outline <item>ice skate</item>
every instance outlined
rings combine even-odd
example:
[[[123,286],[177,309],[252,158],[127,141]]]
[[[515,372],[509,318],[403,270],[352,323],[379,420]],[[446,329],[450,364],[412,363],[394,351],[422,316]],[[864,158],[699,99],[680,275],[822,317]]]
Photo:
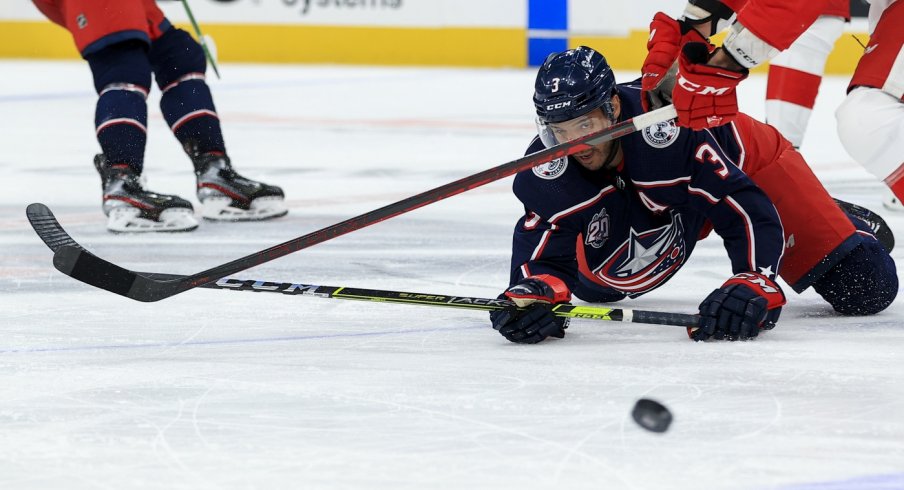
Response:
[[[834,198],[835,201],[842,210],[866,223],[873,233],[878,241],[882,244],[885,249],[890,252],[894,247],[895,240],[891,229],[884,219],[876,213],[866,208]]]
[[[114,232],[132,233],[141,232],[177,232],[194,230],[199,224],[195,216],[191,202],[174,195],[159,194],[144,189],[140,178],[130,166],[123,164],[109,164],[102,153],[95,157],[95,166],[102,177],[103,201],[103,211],[108,218],[106,228]]]
[[[202,215],[205,219],[220,221],[253,221],[270,219],[285,215],[288,211],[285,205],[283,192],[281,188],[252,180],[239,175],[232,167],[228,156],[214,153],[196,155],[192,158],[197,178],[197,196],[202,205]]]

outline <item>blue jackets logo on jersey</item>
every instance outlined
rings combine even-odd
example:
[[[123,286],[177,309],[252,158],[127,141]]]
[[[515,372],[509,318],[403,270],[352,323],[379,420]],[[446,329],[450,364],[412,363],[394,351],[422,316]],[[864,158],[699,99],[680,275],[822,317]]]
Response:
[[[567,169],[568,163],[567,157],[565,158],[559,158],[545,164],[534,167],[532,170],[535,175],[543,179],[550,180],[557,178]]]
[[[638,295],[654,289],[664,283],[680,268],[686,257],[686,245],[684,239],[684,227],[680,214],[673,212],[670,224],[650,230],[638,231],[631,229],[628,239],[593,273],[600,281],[617,290],[633,295]]]
[[[585,244],[595,248],[602,248],[609,236],[609,217],[604,207],[600,212],[594,215],[587,228]]]
[[[673,119],[668,121],[655,124],[644,129],[642,133],[643,139],[651,146],[657,148],[663,148],[672,144],[676,139],[680,130]]]

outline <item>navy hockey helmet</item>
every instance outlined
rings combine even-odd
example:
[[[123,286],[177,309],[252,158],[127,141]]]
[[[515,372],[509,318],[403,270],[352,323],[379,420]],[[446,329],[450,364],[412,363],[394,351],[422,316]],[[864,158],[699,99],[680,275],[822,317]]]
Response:
[[[617,91],[615,78],[611,68],[603,55],[591,48],[583,46],[574,49],[549,55],[539,70],[535,84],[534,102],[539,123],[545,124],[562,122],[576,118],[598,108],[602,108],[609,120],[615,121],[611,98]]]

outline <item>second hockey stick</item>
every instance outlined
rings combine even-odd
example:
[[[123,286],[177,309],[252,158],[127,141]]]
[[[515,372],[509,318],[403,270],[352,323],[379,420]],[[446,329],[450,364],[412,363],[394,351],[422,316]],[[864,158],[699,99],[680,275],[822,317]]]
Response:
[[[214,282],[203,284],[199,288],[233,291],[263,292],[294,296],[299,295],[350,300],[453,308],[483,311],[491,311],[517,307],[509,300],[370,289],[269,281],[224,278]],[[581,319],[692,327],[698,326],[699,320],[697,315],[581,305],[562,304],[552,307],[555,316]],[[29,217],[48,247],[55,252],[65,246],[81,247],[55,220],[51,214],[42,212],[39,205],[29,206]],[[151,279],[171,281],[185,277],[179,275],[137,272],[141,276]]]
[[[157,280],[124,268],[98,257],[80,246],[67,244],[56,250],[53,261],[55,267],[64,274],[96,287],[142,302],[158,301],[202,285],[365,227],[411,211],[545,163],[590,149],[596,145],[621,137],[650,126],[676,117],[675,108],[670,105],[613,125],[599,132],[557,145],[410,197],[266,249],[192,275],[169,280]],[[42,204],[31,204],[26,212],[36,233],[52,236],[62,229],[48,208]]]

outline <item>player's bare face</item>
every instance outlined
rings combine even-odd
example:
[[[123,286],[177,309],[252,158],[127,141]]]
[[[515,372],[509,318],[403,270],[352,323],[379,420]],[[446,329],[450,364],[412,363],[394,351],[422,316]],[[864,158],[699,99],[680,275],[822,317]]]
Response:
[[[549,124],[549,130],[555,136],[556,140],[562,142],[574,140],[592,133],[598,132],[611,126],[612,122],[606,117],[601,109],[596,109],[586,114],[571,120],[559,123]],[[574,154],[573,157],[583,166],[589,170],[600,170],[608,159],[610,153],[615,146],[613,140],[594,146],[590,149]]]

